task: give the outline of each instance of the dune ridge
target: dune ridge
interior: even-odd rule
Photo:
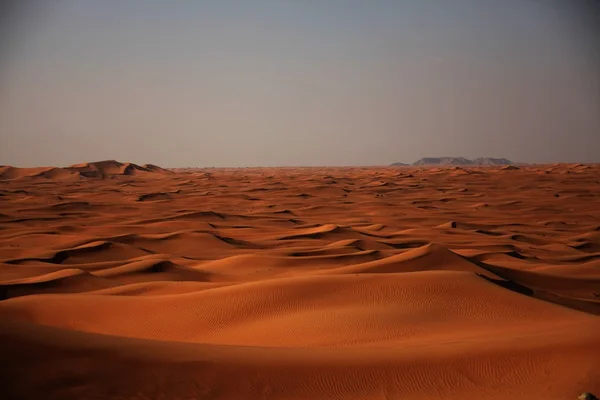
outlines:
[[[164,174],[170,171],[149,163],[141,166],[133,163],[123,163],[113,160],[105,160],[107,161],[89,162],[74,165],[67,167],[49,167],[23,168],[8,166],[0,166],[0,180],[8,180],[30,178],[46,178],[52,180],[78,180],[82,178],[94,178],[105,179],[120,176],[133,176],[146,173],[159,173]]]
[[[18,169],[0,166],[0,318],[2,398],[101,399],[305,399],[310,398],[355,399],[575,399],[582,392],[600,393],[600,208],[600,165],[521,166],[506,172],[505,166],[420,168],[274,168],[165,170],[155,165],[138,165],[110,160],[61,168]]]

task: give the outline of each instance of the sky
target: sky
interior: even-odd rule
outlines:
[[[382,165],[439,156],[504,157],[517,162],[545,163],[564,162],[600,162],[600,6],[597,0],[53,0],[4,1],[0,16],[0,165],[27,166],[60,166],[108,159],[173,167],[325,166]]]

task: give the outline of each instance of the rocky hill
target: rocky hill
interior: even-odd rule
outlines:
[[[507,159],[503,158],[494,158],[484,157],[482,158],[477,158],[473,160],[473,164],[478,165],[509,165],[514,164],[513,162]]]
[[[505,158],[500,158],[480,157],[472,160],[462,157],[425,157],[411,164],[414,166],[469,166],[467,165],[478,166],[511,165],[515,163]],[[400,163],[393,163],[392,166],[405,166],[408,164]]]
[[[447,166],[445,165],[451,166],[450,165],[454,166],[459,165],[470,165],[474,162],[463,157],[425,157],[412,164],[416,166],[430,165]]]

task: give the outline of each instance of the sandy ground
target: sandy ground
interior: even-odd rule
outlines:
[[[169,172],[156,167],[105,162],[64,168],[20,169],[0,166],[0,339],[2,399],[535,399],[575,399],[583,391],[600,391],[600,167],[579,164],[512,168],[324,168],[216,169]]]

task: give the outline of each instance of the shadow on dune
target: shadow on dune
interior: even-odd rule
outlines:
[[[517,293],[548,302],[595,315],[600,315],[600,301],[587,300],[565,296],[554,292],[552,289],[548,288],[541,282],[537,283],[535,288],[524,285],[508,277],[503,273],[501,268],[495,267],[473,259],[469,259],[469,261],[497,276],[503,279],[496,279],[480,274],[476,274],[486,280],[499,286]]]

